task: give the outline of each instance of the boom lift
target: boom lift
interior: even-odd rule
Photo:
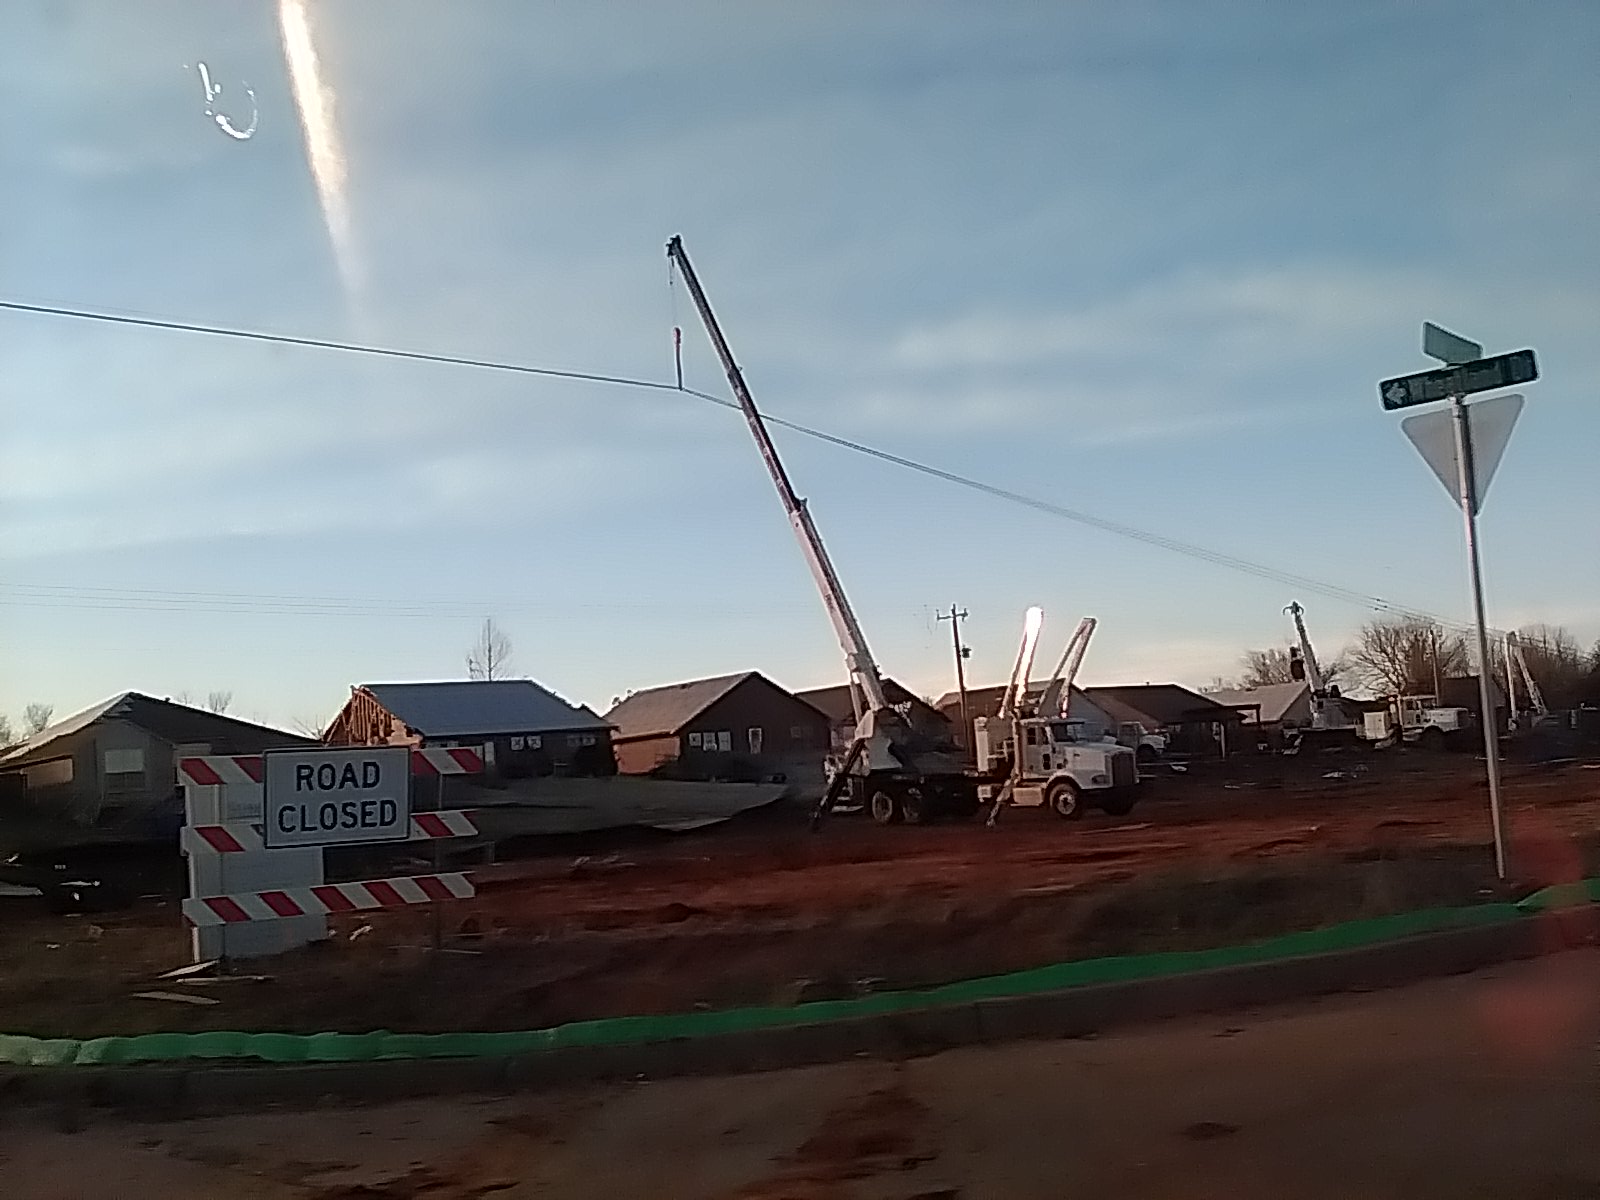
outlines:
[[[842,760],[836,764],[812,820],[813,829],[843,796],[867,809],[878,823],[915,823],[941,816],[968,817],[978,809],[976,781],[966,770],[955,745],[915,728],[887,699],[882,678],[805,502],[795,491],[678,236],[667,244],[668,259],[681,273],[783,505],[842,648],[849,674],[856,725],[851,745]]]
[[[1511,670],[1514,666],[1523,683],[1534,719],[1538,720],[1548,715],[1549,711],[1541,691],[1528,666],[1516,634],[1508,631],[1505,636],[1505,647],[1507,659],[1508,703],[1514,722],[1517,710],[1514,682],[1511,676]]]
[[[1316,746],[1351,744],[1358,740],[1358,727],[1341,704],[1338,686],[1327,684],[1309,638],[1303,618],[1304,609],[1296,600],[1283,610],[1293,615],[1300,646],[1290,646],[1290,671],[1293,679],[1309,681],[1311,709],[1310,724],[1302,733],[1298,744]]]
[[[994,800],[988,819],[992,825],[1005,805],[1032,807],[1046,805],[1065,819],[1079,816],[1086,797],[1111,815],[1126,815],[1136,802],[1139,778],[1135,751],[1112,743],[1081,738],[1077,723],[1069,720],[1071,689],[1097,623],[1089,616],[1080,622],[1036,703],[1028,699],[1028,682],[1044,612],[1033,606],[1025,615],[1023,638],[997,715],[975,721],[974,738],[979,773],[992,781],[979,786],[979,798]]]

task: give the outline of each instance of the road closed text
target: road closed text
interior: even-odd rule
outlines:
[[[410,757],[406,748],[381,748],[278,751],[265,754],[264,834],[268,848],[407,839],[410,831]]]
[[[280,807],[274,815],[278,832],[287,835],[316,831],[325,832],[390,829],[396,824],[399,806],[393,798],[349,800],[337,802],[327,801],[320,804],[303,804]]]

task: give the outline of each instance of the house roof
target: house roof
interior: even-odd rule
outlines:
[[[849,683],[795,692],[797,697],[823,713],[835,724],[854,721],[855,713]],[[894,680],[885,678],[883,682],[886,697],[891,704],[910,704],[914,707],[941,716],[936,706],[930,705]]]
[[[124,720],[173,745],[207,742],[217,754],[256,753],[268,747],[314,745],[309,738],[183,704],[129,691],[52,724],[0,756],[0,765],[36,758],[54,742],[84,729],[102,719]]]
[[[690,681],[636,691],[619,702],[606,714],[606,719],[616,730],[619,739],[674,735],[697,716],[746,680],[761,677],[754,670]]]
[[[1220,704],[1237,708],[1260,705],[1260,721],[1264,724],[1279,724],[1291,708],[1310,692],[1310,684],[1305,681],[1290,681],[1246,689],[1225,689],[1204,693],[1208,698]],[[1253,713],[1247,720],[1254,721]]]
[[[975,715],[989,715],[997,709],[1008,685],[993,685],[985,687],[967,689],[968,710]],[[961,696],[959,692],[953,691],[940,696],[934,706],[942,712],[959,714]],[[1025,698],[1038,701],[1048,684],[1047,680],[1034,680],[1027,685]],[[1071,698],[1075,702],[1089,699],[1082,688],[1072,685]]]
[[[1137,721],[1149,727],[1158,727],[1196,721],[1242,720],[1241,714],[1175,683],[1085,688],[1085,695],[1117,721]]]
[[[575,706],[530,680],[497,680],[370,684],[361,687],[406,726],[425,737],[446,737],[481,734],[500,734],[606,729],[609,723],[586,706]]]

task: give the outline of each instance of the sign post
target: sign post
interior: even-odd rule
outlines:
[[[1509,868],[1502,811],[1498,738],[1490,679],[1487,625],[1476,517],[1524,400],[1520,395],[1500,395],[1468,406],[1464,397],[1538,379],[1537,361],[1532,349],[1482,359],[1482,346],[1431,323],[1423,323],[1423,352],[1446,364],[1445,368],[1381,381],[1379,391],[1383,408],[1391,410],[1446,400],[1448,407],[1414,415],[1402,422],[1402,428],[1456,500],[1462,510],[1477,642],[1479,696],[1497,877],[1504,881]]]
[[[1463,516],[1475,620],[1479,667],[1478,676],[1481,720],[1485,745],[1487,778],[1491,811],[1497,877],[1503,880],[1507,877],[1506,851],[1501,804],[1498,735],[1492,698],[1485,607],[1476,521],[1479,498],[1474,466],[1472,438],[1463,397],[1458,394],[1451,397],[1450,404],[1458,471],[1458,493]]]

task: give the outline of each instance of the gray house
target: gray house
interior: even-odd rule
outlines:
[[[611,724],[586,706],[572,704],[531,680],[498,680],[373,684],[352,687],[350,698],[324,735],[324,742],[342,745],[402,745],[416,747],[492,747],[492,773],[511,778],[553,775],[607,775],[616,773]]]
[[[315,744],[291,733],[129,691],[50,726],[0,756],[0,818],[62,820],[83,828],[122,830],[135,837],[153,836],[169,825],[175,829],[182,812],[177,790],[176,760],[197,755],[254,755],[267,749]]]

